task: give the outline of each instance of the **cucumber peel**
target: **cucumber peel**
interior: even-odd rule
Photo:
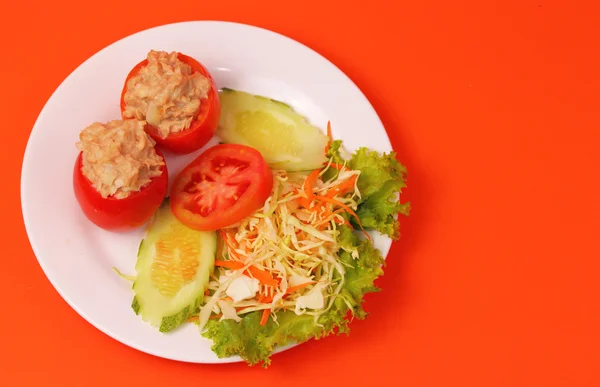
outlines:
[[[327,159],[324,151],[329,139],[323,131],[312,125],[301,115],[294,111],[292,107],[283,102],[265,97],[231,89],[223,88],[220,93],[221,109],[221,116],[219,126],[216,133],[224,142],[240,144],[255,148],[261,153],[271,168],[282,169],[289,171],[300,171],[316,169],[323,166]]]
[[[217,232],[203,232],[190,229],[179,222],[172,213],[167,198],[148,224],[145,237],[140,245],[136,265],[137,275],[133,285],[134,296],[131,306],[134,312],[147,322],[156,327],[162,332],[169,332],[183,324],[198,308],[204,298],[204,293],[208,285],[210,273],[213,271],[217,245]]]

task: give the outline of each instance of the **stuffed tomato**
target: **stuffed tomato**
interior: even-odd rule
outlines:
[[[83,212],[92,223],[104,229],[114,231],[122,231],[139,227],[146,223],[160,206],[166,194],[168,185],[168,173],[164,157],[155,147],[155,141],[144,131],[145,121],[131,120],[114,120],[106,124],[94,123],[83,130],[80,134],[80,141],[76,144],[80,152],[76,160],[73,173],[73,185],[75,196]]]
[[[205,67],[194,59],[181,53],[151,50],[145,59],[136,65],[127,76],[121,95],[120,107],[123,119],[135,119],[147,121],[146,130],[158,145],[178,154],[190,153],[201,148],[213,137],[219,122],[221,108],[217,89],[211,76]]]

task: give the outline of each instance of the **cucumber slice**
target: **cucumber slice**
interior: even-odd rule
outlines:
[[[271,168],[283,169],[290,171],[312,170],[321,167],[326,161],[324,150],[329,138],[318,128],[312,125],[302,116],[285,103],[260,96],[230,89],[224,89],[220,92],[221,110],[220,123],[216,133],[224,142],[240,144],[250,146],[258,150],[263,156]]]
[[[217,232],[202,232],[189,229],[178,221],[171,212],[167,198],[153,217],[148,226],[145,239],[141,242],[136,263],[137,276],[132,287],[135,294],[132,304],[133,311],[145,321],[158,328],[162,332],[169,332],[183,323],[202,303],[209,280],[209,275],[213,270],[217,244]]]

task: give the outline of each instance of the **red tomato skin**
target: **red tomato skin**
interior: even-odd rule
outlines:
[[[208,143],[215,133],[220,119],[221,106],[216,85],[212,77],[206,68],[196,60],[179,52],[178,59],[191,66],[193,71],[198,72],[209,79],[211,86],[210,90],[206,99],[201,100],[201,104],[198,114],[188,129],[175,133],[169,134],[166,138],[162,138],[159,134],[158,129],[148,123],[145,128],[146,132],[154,139],[159,146],[176,154],[187,154],[196,151]],[[127,89],[127,83],[131,77],[135,76],[148,62],[146,58],[133,68],[128,75],[125,81],[121,95],[120,106],[122,118],[127,119],[124,115],[126,105],[124,99]]]
[[[147,222],[159,207],[163,201],[167,191],[168,183],[168,171],[165,164],[162,168],[162,174],[152,179],[150,183],[137,192],[123,199],[118,199],[111,197],[105,198],[95,189],[90,181],[82,173],[82,153],[80,152],[76,160],[73,173],[73,185],[75,196],[84,214],[92,223],[101,228],[110,231],[126,231],[138,228]],[[163,155],[157,150],[158,155],[164,160]]]
[[[170,194],[170,206],[173,214],[183,224],[192,229],[200,231],[212,231],[227,227],[238,222],[251,215],[263,205],[267,198],[271,195],[273,187],[273,174],[267,163],[259,152],[253,148],[247,146],[235,144],[219,144],[207,149],[180,171],[175,177]],[[253,183],[233,206],[221,209],[217,209],[208,217],[203,217],[183,208],[181,190],[188,182],[187,178],[204,162],[215,156],[234,156],[241,152],[242,154],[251,155],[249,160],[252,165],[252,173],[249,180]]]

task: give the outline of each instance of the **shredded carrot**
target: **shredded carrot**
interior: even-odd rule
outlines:
[[[251,265],[246,272],[250,274],[260,282],[265,285],[276,286],[280,283],[270,275],[267,271],[257,268]],[[228,260],[215,260],[215,266],[227,268],[233,270],[237,270],[243,268],[244,266],[243,262]]]
[[[234,251],[235,247],[236,243],[238,248],[240,246],[239,245],[233,236],[229,234],[227,234],[227,239],[226,237],[225,243],[228,249],[228,253],[231,258],[238,261],[242,261],[241,257]],[[246,247],[244,251],[247,251]]]
[[[306,179],[304,187],[304,190],[309,201],[313,201],[315,194],[314,196],[313,190],[317,180],[320,173],[320,170],[316,169],[310,173]]]
[[[364,230],[364,229],[357,214],[349,207],[346,205],[334,199],[328,197],[322,196],[316,196],[315,199],[318,200],[342,207],[345,211],[351,214],[356,220],[361,229],[367,237],[370,241],[371,239],[370,235]]]
[[[352,226],[347,220],[338,218],[339,217],[334,217],[333,219],[327,220],[330,216],[345,212],[346,210],[342,208],[341,208],[329,213],[328,211],[327,216],[324,217],[326,220],[319,222],[316,226],[318,230],[323,230],[327,228],[332,220],[336,223],[339,224],[344,224],[352,228],[354,228]]]
[[[328,153],[333,139],[332,134],[330,121],[328,121],[327,128],[327,135],[329,138],[325,148],[325,154],[327,154]]]
[[[230,234],[226,234],[226,243],[228,247],[233,248],[234,248],[237,243],[237,242],[234,237],[234,236]]]
[[[298,202],[303,208],[309,209],[310,205],[313,200],[315,196],[313,190],[320,173],[320,169],[316,169],[311,172],[306,179],[302,190],[306,196],[301,196],[298,198]],[[300,193],[297,190],[296,193]]]
[[[231,234],[226,232],[222,230],[219,230],[220,235],[222,240],[223,240],[225,246],[223,246],[223,252],[227,250],[230,257],[237,260],[240,260],[239,256],[237,256],[233,250],[236,248],[232,245],[235,243],[235,239]],[[225,249],[226,245],[227,249]]]
[[[270,314],[270,310],[268,309],[263,310],[263,311],[260,323],[261,327],[262,326],[266,325],[267,322]]]
[[[208,318],[211,319],[217,319],[223,316],[221,315],[223,314],[216,314],[212,315]]]
[[[222,230],[218,230],[220,238],[225,242],[228,237],[228,233],[226,231]]]
[[[335,219],[334,217],[334,222],[338,224],[343,224],[348,226],[352,228],[352,226],[348,221],[344,219],[340,219],[336,217]]]
[[[310,200],[302,196],[298,198],[298,204],[303,207],[308,209],[310,206],[311,201]]]
[[[299,285],[293,286],[287,289],[286,293],[289,294],[290,294],[311,284],[315,283],[315,281],[310,281]]]
[[[234,247],[232,247],[227,241],[228,253],[230,258],[237,261],[242,261],[241,257],[234,251]]]
[[[258,302],[261,303],[271,303],[273,301],[273,297],[269,295],[264,295],[260,297],[259,296]]]
[[[250,266],[248,270],[251,275],[255,278],[259,280],[262,284],[273,286],[278,286],[279,282],[270,275],[267,271],[259,269],[253,266]]]
[[[206,289],[204,293],[205,296],[209,296],[210,294],[210,293],[209,289]]]
[[[215,266],[223,267],[234,270],[240,269],[244,267],[244,264],[240,262],[236,261],[228,260],[215,260]]]
[[[353,175],[352,177],[336,186],[330,189],[324,196],[331,198],[336,197],[334,196],[340,195],[342,196],[347,193],[353,190],[354,190],[355,185],[356,181],[356,175]]]
[[[334,213],[331,214],[339,214],[347,211],[343,208],[339,208],[341,209],[338,209],[332,212]]]

